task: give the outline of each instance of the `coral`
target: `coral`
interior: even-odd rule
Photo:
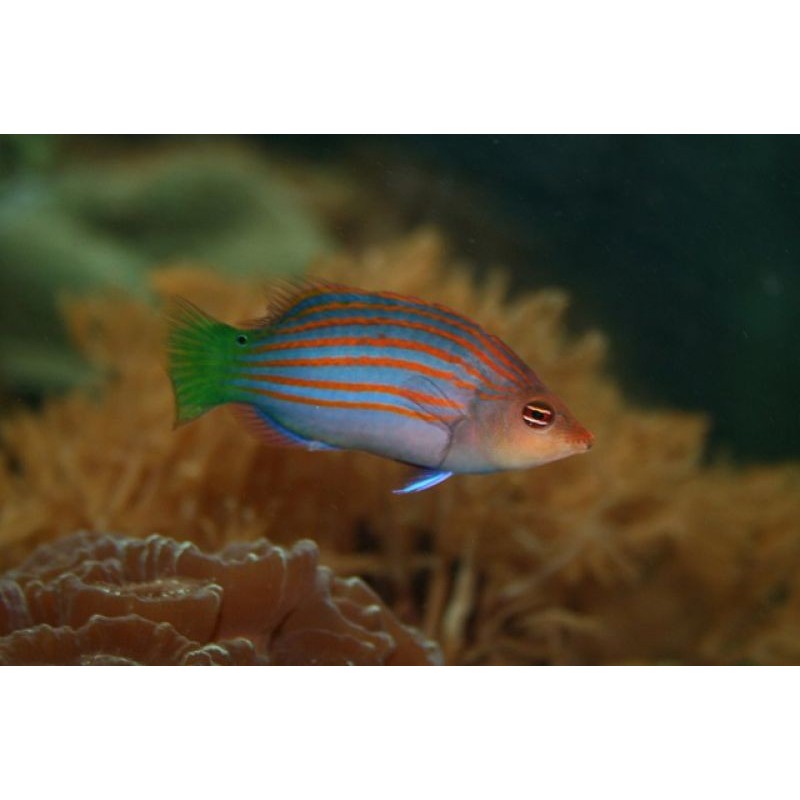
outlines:
[[[8,567],[26,556],[36,544],[79,529],[114,530],[137,536],[161,529],[210,549],[265,536],[282,545],[311,536],[337,575],[363,575],[400,618],[441,642],[449,663],[618,663],[623,662],[800,663],[800,469],[795,465],[743,469],[702,463],[707,422],[700,416],[665,410],[642,410],[628,403],[604,370],[606,342],[598,332],[569,337],[564,329],[565,295],[555,289],[509,297],[502,273],[491,274],[480,286],[462,266],[449,264],[440,239],[425,232],[393,245],[369,250],[361,258],[332,258],[315,266],[318,275],[355,285],[409,293],[447,304],[473,317],[510,344],[597,436],[593,452],[533,470],[482,476],[460,476],[415,497],[394,497],[390,490],[401,481],[405,467],[359,453],[313,453],[264,447],[223,408],[173,432],[173,404],[164,364],[163,321],[137,298],[90,297],[70,305],[67,319],[78,348],[108,376],[95,392],[77,392],[5,422],[4,463],[0,470],[0,563]],[[163,295],[181,294],[219,317],[234,321],[263,313],[263,295],[251,282],[226,279],[205,271],[177,268],[155,273],[156,290]]]
[[[436,663],[441,659],[436,647],[399,623],[362,580],[334,578],[328,569],[318,565],[318,548],[310,541],[297,542],[289,551],[264,541],[231,544],[215,555],[204,554],[196,546],[153,534],[144,540],[129,537],[79,533],[40,548],[22,566],[0,578],[0,664],[333,664],[386,665]]]

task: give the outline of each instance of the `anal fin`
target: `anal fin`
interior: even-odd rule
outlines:
[[[278,423],[267,414],[255,406],[243,404],[237,404],[233,406],[236,415],[245,426],[263,441],[272,446],[302,448],[308,450],[337,450],[338,448],[313,440],[307,439],[290,431]]]
[[[420,468],[401,488],[393,490],[393,494],[404,494],[413,493],[425,490],[434,486],[448,479],[453,473],[449,471],[434,469]]]

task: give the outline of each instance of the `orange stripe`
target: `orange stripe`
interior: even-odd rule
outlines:
[[[370,310],[405,313],[411,313],[448,324],[468,334],[472,334],[523,381],[527,383],[529,376],[521,366],[513,360],[505,350],[506,346],[495,337],[491,336],[478,325],[461,319],[457,314],[442,306],[429,305],[419,306],[411,299],[384,293],[378,296],[397,297],[407,302],[410,307],[400,309],[396,306],[376,303],[360,302],[332,302],[304,309],[291,316],[291,320],[329,311]],[[337,325],[350,323],[331,320],[331,324]],[[290,332],[296,332],[298,328],[292,328]],[[436,334],[442,331],[435,329]],[[288,328],[280,332],[288,332]]]
[[[365,391],[371,391],[393,395],[432,405],[437,405],[457,410],[461,409],[461,405],[457,402],[415,391],[382,384],[358,383],[335,381],[313,380],[266,374],[253,374],[249,371],[247,375],[248,380],[255,380],[268,383],[276,383],[281,385],[356,392]]]
[[[449,382],[454,386],[462,389],[475,390],[474,384],[456,377],[453,373],[436,369],[420,363],[399,359],[363,356],[364,357],[329,357],[269,360],[253,362],[248,362],[248,368],[265,368],[302,367],[351,366],[362,366],[383,367],[404,369]]]
[[[462,337],[436,328],[432,328],[424,323],[418,323],[393,317],[381,318],[365,318],[354,317],[334,320],[326,320],[293,326],[282,327],[278,335],[288,335],[337,326],[361,326],[368,327],[382,324],[421,331],[451,341],[469,352],[479,360],[485,364],[487,368],[498,373],[513,383],[519,383],[518,377],[502,368],[488,359],[485,353]]]
[[[284,400],[309,405],[362,410],[374,410],[390,412],[429,422],[438,422],[443,421],[439,417],[426,413],[388,404],[378,403],[316,399],[288,394],[256,387],[241,387],[248,391],[280,400]]]
[[[378,348],[396,348],[407,349],[426,353],[447,362],[459,365],[480,384],[484,384],[499,390],[504,389],[501,385],[489,382],[487,378],[462,359],[443,350],[434,348],[420,343],[403,339],[385,338],[375,339],[363,337],[325,337],[301,341],[277,343],[273,342],[253,349],[254,352],[267,352],[285,350],[323,347],[370,346]]]

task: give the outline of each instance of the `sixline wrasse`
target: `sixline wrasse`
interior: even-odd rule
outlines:
[[[389,293],[374,293],[327,283],[307,283],[280,291],[266,318],[236,327],[217,321],[186,301],[176,300],[169,335],[170,372],[177,403],[177,423],[188,421],[221,404],[236,404],[241,415],[271,444],[318,450],[354,449],[364,451],[416,466],[419,472],[396,493],[416,492],[433,486],[456,473],[483,473],[536,466],[590,449],[594,436],[577,422],[561,400],[506,345],[472,321],[440,305]]]

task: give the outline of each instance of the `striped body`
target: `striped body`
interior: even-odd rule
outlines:
[[[175,323],[172,339],[173,375],[181,418],[181,402],[198,407],[184,416],[196,416],[204,405],[230,402],[247,405],[273,442],[317,449],[357,449],[434,470],[453,472],[487,472],[512,466],[497,439],[523,432],[518,413],[529,396],[550,394],[535,374],[505,345],[469,319],[442,307],[387,293],[373,293],[332,285],[310,285],[284,297],[268,317],[245,330],[219,324],[187,306]],[[198,399],[201,383],[211,379],[189,371],[186,353],[201,346],[201,325],[225,329],[217,335],[218,356],[197,358],[198,364],[217,364],[219,391],[216,401]]]

